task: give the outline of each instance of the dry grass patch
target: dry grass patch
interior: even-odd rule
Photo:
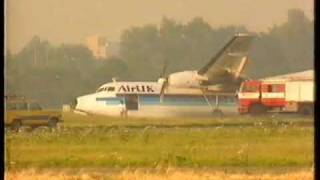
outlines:
[[[286,179],[295,180],[309,180],[313,179],[313,170],[302,170],[286,172],[278,173],[251,173],[229,172],[219,171],[197,170],[181,170],[173,168],[169,168],[164,171],[148,171],[139,169],[133,170],[123,170],[119,172],[83,172],[73,173],[62,171],[58,172],[54,171],[45,171],[39,172],[33,169],[29,170],[25,170],[12,172],[5,172],[5,180],[35,180],[39,179],[54,180],[94,180],[98,179],[105,180],[111,179],[120,180],[160,180],[164,179],[169,180],[185,179],[192,180],[200,180],[204,179],[211,180],[221,180],[225,179],[232,180],[257,180],[255,179],[264,180],[288,180]]]

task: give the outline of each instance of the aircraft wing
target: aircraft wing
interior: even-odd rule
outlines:
[[[213,57],[211,59],[207,64],[198,71],[198,75],[202,75],[207,77],[209,82],[211,81],[215,81],[215,79],[220,79],[226,76],[232,76],[236,79],[239,77],[244,67],[246,62],[249,49],[253,36],[248,34],[237,34]]]

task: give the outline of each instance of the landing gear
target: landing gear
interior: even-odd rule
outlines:
[[[218,95],[214,96],[216,97],[215,100],[215,107],[212,106],[205,93],[205,91],[206,90],[202,89],[203,96],[210,108],[211,110],[212,108],[212,115],[215,117],[220,117],[220,118],[224,116],[223,112],[219,109]]]
[[[212,113],[214,117],[220,117],[220,118],[224,116],[223,112],[219,109],[214,109]]]

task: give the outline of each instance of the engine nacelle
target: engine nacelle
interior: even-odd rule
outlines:
[[[168,80],[168,82],[170,86],[179,87],[200,87],[202,81],[207,81],[208,79],[207,77],[199,75],[197,72],[198,71],[182,71],[184,72],[179,72],[170,74]]]

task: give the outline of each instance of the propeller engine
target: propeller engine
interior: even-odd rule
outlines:
[[[184,88],[200,88],[202,83],[203,82],[208,81],[208,78],[204,76],[200,75],[199,75],[197,71],[185,71],[181,72],[173,73],[168,76],[165,75],[165,72],[166,66],[164,66],[164,70],[161,77],[159,78],[158,82],[161,83],[162,83],[161,91],[160,92],[160,100],[162,103],[163,99],[165,90],[167,89],[169,85],[173,87]]]
[[[162,85],[160,92],[160,102],[163,102],[164,92],[168,85],[168,77],[166,75],[167,64],[168,63],[164,62],[162,72],[160,75],[160,77],[158,81],[158,82],[163,84]]]
[[[197,72],[199,71],[185,71],[173,73],[168,76],[166,75],[167,65],[165,62],[163,66],[162,72],[158,81],[160,83],[162,83],[162,85],[160,93],[160,102],[164,101],[163,100],[164,95],[165,91],[168,87],[168,86],[180,88],[203,88],[213,83],[219,84],[223,85],[224,88],[229,89],[234,89],[238,86],[239,86],[241,82],[249,78],[242,74],[242,72],[249,58],[245,57],[244,56],[241,60],[240,64],[237,69],[233,70],[229,69],[223,69],[227,72],[226,73],[225,77],[221,78],[217,77],[215,82],[209,81],[208,77],[206,75],[202,75]],[[230,87],[231,88],[226,88],[226,87]]]

